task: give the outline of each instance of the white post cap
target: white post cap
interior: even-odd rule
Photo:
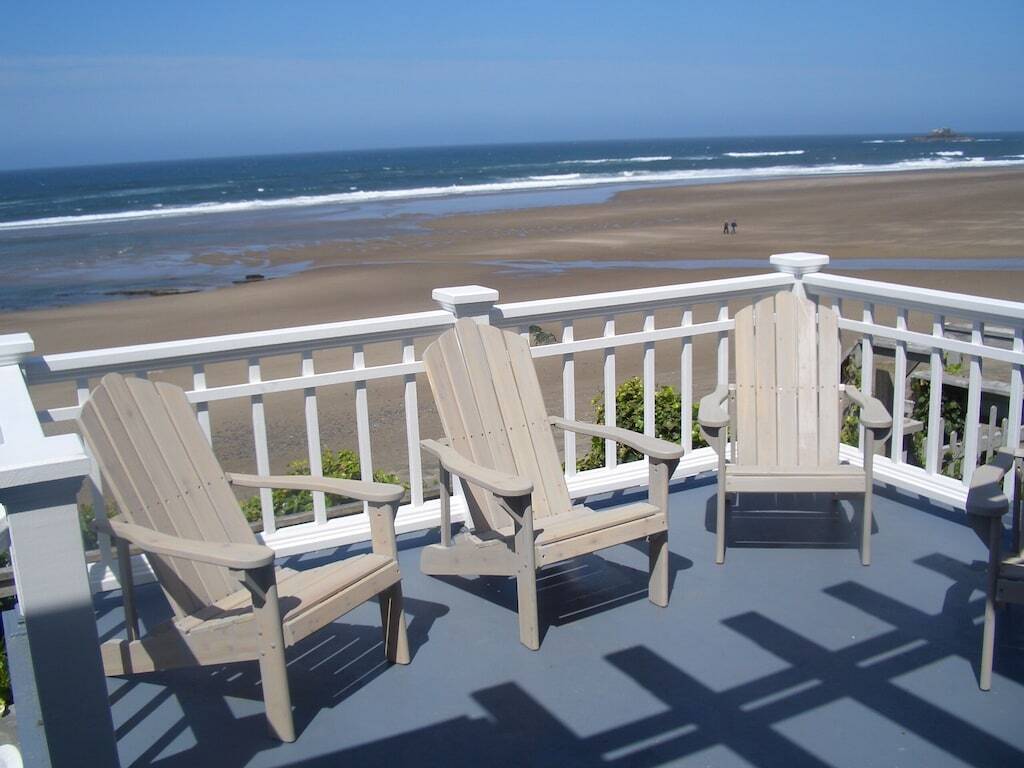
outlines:
[[[13,365],[20,363],[23,359],[34,351],[34,341],[28,333],[15,333],[13,334],[0,335],[0,366]]]
[[[817,272],[824,266],[828,265],[830,260],[829,255],[804,252],[789,252],[791,253],[774,254],[770,256],[770,262],[778,271],[791,274],[799,279],[806,274]]]
[[[499,294],[497,290],[477,285],[460,286],[437,288],[432,291],[432,298],[441,305],[443,309],[453,314],[456,318],[471,317],[485,322],[489,320],[490,310],[498,300]]]

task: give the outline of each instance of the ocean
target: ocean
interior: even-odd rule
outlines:
[[[246,275],[281,276],[310,266],[304,262],[270,263],[267,252],[315,244],[379,238],[418,230],[429,217],[453,213],[603,201],[620,190],[650,185],[674,185],[771,178],[1024,165],[1024,133],[974,134],[975,141],[915,141],[908,135],[822,136],[633,140],[395,149],[207,159],[0,172],[0,311],[107,300],[146,293],[205,290],[245,279]]]

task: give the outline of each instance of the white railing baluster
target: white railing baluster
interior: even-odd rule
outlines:
[[[1015,449],[1020,445],[1021,433],[1022,407],[1024,407],[1024,365],[1016,364],[1011,368],[1009,401],[1007,419],[1007,426],[1004,438],[1004,444]],[[1018,326],[1013,329],[1013,336],[1012,349],[1017,352],[1024,353],[1024,327]],[[1012,472],[1007,474],[1004,485],[1004,489],[1008,496],[1012,492],[1014,480]]]
[[[304,388],[305,419],[307,438],[307,450],[311,476],[323,476],[322,451],[318,414],[318,407],[316,387]],[[325,493],[315,490],[312,494],[314,517],[316,523],[322,524],[327,522],[326,503]],[[311,376],[315,374],[315,367],[312,350],[302,351],[301,372],[302,376]]]
[[[605,424],[611,426],[617,426],[616,401],[616,379],[615,350],[612,346],[604,350],[604,369],[603,373]],[[613,440],[605,440],[605,466],[610,469],[615,468],[617,461],[617,443]],[[612,314],[605,318],[603,337],[608,338],[615,336],[615,319]]]
[[[874,372],[873,347],[873,336],[869,334],[864,334],[861,340],[861,391],[866,396],[873,396]],[[873,324],[874,310],[874,304],[865,301],[862,312],[862,321],[867,324]],[[862,423],[859,428],[858,446],[865,446],[865,429]]]
[[[656,392],[655,363],[655,342],[644,343],[643,351],[644,429],[644,435],[654,436],[656,431],[655,416],[655,396]],[[644,315],[643,330],[647,332],[655,330],[655,314],[651,312]]]
[[[729,381],[729,348],[728,331],[723,331],[718,334],[717,359],[717,386],[727,385]],[[727,302],[721,302],[719,306],[717,317],[718,321],[727,321],[729,318],[729,308]]]
[[[680,358],[680,379],[681,419],[680,423],[681,433],[681,444],[688,453],[692,449],[692,426],[693,382],[693,375],[692,356],[693,350],[691,337],[683,337]],[[692,325],[693,319],[691,309],[685,309],[682,314],[681,325],[684,327]]]
[[[978,355],[972,355],[969,364],[969,382],[967,406],[965,417],[964,440],[963,482],[968,485],[977,465],[979,446],[979,437],[982,377],[982,358]],[[980,321],[974,321],[972,325],[971,339],[973,345],[984,345],[984,323]]]
[[[926,471],[931,474],[941,473],[942,450],[945,440],[941,425],[941,412],[944,372],[943,351],[938,347],[933,347],[930,354],[930,387],[928,421],[926,427]],[[932,335],[937,338],[942,338],[944,334],[944,316],[940,314],[933,315]]]
[[[419,417],[417,387],[415,374],[407,374],[404,379],[404,404],[406,428],[409,480],[412,506],[422,507],[424,494],[420,445]],[[412,338],[402,340],[402,360],[406,363],[413,363],[416,357],[414,342]]]
[[[372,449],[370,438],[369,415],[367,391],[367,384],[364,380],[355,383],[355,393],[358,451],[360,462],[361,479],[368,481],[373,480]],[[353,345],[353,369],[357,370],[365,368],[365,357],[363,344]],[[368,504],[364,502],[364,510],[368,510]]]
[[[573,353],[562,355],[563,417],[570,420],[575,420],[576,416],[575,407],[575,362]],[[564,451],[565,473],[570,476],[576,474],[576,434],[564,429],[563,439]],[[565,319],[562,324],[562,331],[561,340],[564,344],[574,341],[574,328],[572,319]]]
[[[903,463],[903,454],[905,418],[906,384],[907,362],[905,341],[899,340],[895,344],[895,360],[893,382],[893,401],[892,416],[893,422],[891,444],[891,460],[895,463]],[[906,330],[908,311],[903,307],[897,307],[896,329]]]
[[[207,442],[212,444],[212,435],[209,411],[209,404],[206,402],[198,402],[195,407],[197,419],[206,437]],[[203,391],[207,389],[205,366],[201,364],[192,365],[193,379],[192,387],[193,391]]]
[[[250,396],[254,444],[257,469],[257,473],[261,475],[270,475],[269,453],[263,399],[261,394]],[[273,505],[272,490],[262,487],[259,491],[264,534],[273,534],[276,530],[276,524]],[[259,358],[251,358],[248,362],[248,379],[251,384],[262,381],[261,366]]]

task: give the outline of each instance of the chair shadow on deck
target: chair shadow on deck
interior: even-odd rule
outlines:
[[[200,755],[220,755],[219,765],[245,765],[254,755],[278,744],[269,736],[261,706],[243,717],[233,714],[228,698],[263,702],[258,665],[249,661],[231,664],[184,668],[172,671],[133,675],[129,678],[112,678],[123,682],[109,695],[112,708],[141,686],[162,686],[155,696],[114,729],[119,743],[137,727],[147,728],[146,719],[167,702],[175,698],[183,715],[131,764],[140,766],[154,764],[157,757],[184,732],[190,731],[197,745],[181,754],[189,756],[185,764],[201,764]],[[403,669],[386,661],[379,625],[356,623],[349,614],[288,649],[287,660],[295,726],[299,736],[322,710],[332,708],[388,670],[400,675]],[[408,638],[412,659],[427,641],[433,623],[449,611],[446,605],[406,597],[404,604],[408,622]],[[123,624],[115,632],[123,631]]]
[[[647,564],[647,543],[639,540],[619,545],[613,549],[636,551],[637,567],[623,564],[606,556],[612,550],[604,550],[545,567],[537,573],[539,634],[542,641],[551,626],[561,626],[591,617],[630,603],[648,599],[649,586]],[[517,611],[516,583],[514,578],[501,576],[456,577],[440,576],[439,580],[482,598],[513,613]],[[603,494],[597,501],[588,501],[588,506],[596,512],[619,505],[646,500],[646,492],[631,490]],[[669,528],[669,586],[670,598],[677,573],[693,566],[692,561],[671,550],[672,532]],[[543,521],[537,521],[537,529],[543,529]]]
[[[992,695],[979,692],[969,674],[937,688],[907,686],[908,677],[950,658],[973,658],[977,652],[979,600],[973,598],[976,567],[936,553],[916,560],[915,565],[957,577],[938,615],[929,614],[856,582],[844,581],[823,590],[843,604],[882,619],[890,628],[838,648],[826,647],[755,610],[724,618],[723,625],[777,659],[765,674],[724,688],[707,683],[708,660],[688,657],[685,669],[643,644],[606,654],[604,660],[659,702],[653,715],[631,716],[629,684],[606,704],[623,715],[622,723],[582,736],[519,684],[511,680],[468,693],[484,716],[461,715],[374,741],[283,764],[304,768],[344,765],[388,765],[409,757],[419,766],[528,766],[569,768],[596,765],[648,768],[692,757],[704,764],[825,767],[870,756],[898,755],[909,764],[943,755],[961,765],[1000,766],[1024,764],[1024,742],[1007,711],[996,724],[979,712],[979,702],[1000,711]],[[196,755],[185,752],[156,762],[161,767],[191,766]],[[1024,669],[1020,663],[1003,663],[999,672],[1024,685]],[[845,718],[842,725],[822,731],[822,717],[832,722],[840,711]]]
[[[802,548],[858,550],[860,545],[860,523],[863,513],[862,500],[848,498],[834,499],[828,494],[766,493],[745,492],[730,497],[726,539],[728,548]],[[705,511],[705,531],[716,533],[716,497],[713,492],[707,499]],[[872,519],[871,534],[878,533],[877,520]]]

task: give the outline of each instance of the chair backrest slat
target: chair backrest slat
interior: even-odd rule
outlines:
[[[464,319],[429,346],[423,356],[443,427],[455,450],[485,467],[527,477],[534,483],[533,508],[535,517],[540,518],[568,510],[570,501],[527,342],[519,336]],[[466,484],[467,498],[475,529],[481,530],[502,528],[512,521],[489,494]]]
[[[818,355],[819,369],[818,377],[819,389],[819,462],[822,465],[838,464],[839,428],[839,380],[840,356],[838,323],[835,310],[820,304],[818,314],[819,351]]]
[[[777,394],[774,296],[768,296],[758,301],[754,307],[756,378],[756,400],[757,422],[756,440],[758,465],[773,466],[778,464]]]
[[[838,461],[839,427],[839,341],[837,317],[833,310],[790,292],[781,292],[743,308],[735,316],[736,391],[738,463],[752,466],[796,468],[835,465]]]
[[[104,378],[83,408],[80,420],[82,434],[101,470],[120,514],[129,522],[179,537],[209,541],[255,542],[255,538],[238,509],[238,504],[182,390],[173,386],[110,374]],[[177,615],[188,615],[239,589],[237,582],[226,569],[176,558],[149,556],[162,587]]]

